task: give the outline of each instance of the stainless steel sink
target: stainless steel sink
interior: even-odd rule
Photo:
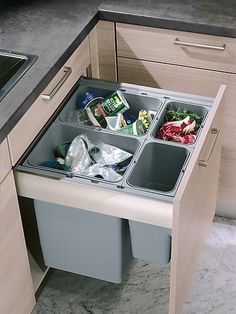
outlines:
[[[20,79],[31,66],[37,59],[37,56],[33,55],[24,54],[20,54],[9,51],[3,50],[0,49],[0,102],[12,88]]]

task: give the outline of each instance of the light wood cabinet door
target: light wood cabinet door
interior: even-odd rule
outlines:
[[[14,181],[13,173],[11,171],[9,174],[0,185],[0,313],[13,314],[23,314],[30,313],[35,303],[34,293],[27,254],[23,231],[21,221]]]
[[[42,128],[61,103],[73,86],[84,72],[90,63],[89,40],[86,38],[68,60],[62,68],[52,80],[48,86],[36,100],[10,133],[8,137],[11,156],[12,160],[14,166]],[[56,90],[56,94],[52,95],[50,100],[45,100],[41,95],[47,95]]]
[[[159,87],[165,89],[205,96],[214,97],[221,84],[225,84],[227,86],[225,94],[222,140],[222,149],[219,181],[218,194],[218,200],[217,213],[232,217],[236,217],[235,205],[236,201],[236,140],[236,112],[235,108],[236,90],[236,75],[227,73],[206,70],[180,66],[145,61],[119,57],[118,60],[118,76],[120,81],[130,83],[155,87]],[[227,212],[225,208],[229,208]]]
[[[2,143],[0,143],[0,183],[2,182],[6,175],[10,172],[11,168],[11,164],[9,152],[7,141],[7,139],[4,139]]]

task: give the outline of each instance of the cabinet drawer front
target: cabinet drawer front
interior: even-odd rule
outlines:
[[[58,180],[51,178],[41,176],[17,171],[15,175],[17,189],[18,195],[52,203],[88,210],[94,212],[137,221],[172,228],[172,203],[145,197],[141,197],[129,194],[97,187],[93,187],[88,185],[84,185],[68,179],[64,179]]]
[[[9,151],[7,141],[7,139],[6,139],[1,143],[0,144],[0,184],[6,175],[7,175],[11,168],[11,165]]]
[[[221,129],[223,113],[223,107],[225,86],[222,85],[220,88],[202,131],[201,137],[194,151],[179,188],[174,198],[173,215],[173,225],[172,234],[173,236],[172,249],[171,280],[170,299],[170,313],[181,313],[181,309],[189,289],[197,262],[206,239],[215,213],[217,186],[219,171],[221,133]]]
[[[176,31],[131,25],[121,24],[117,23],[117,46],[118,56],[128,57],[138,59],[190,66],[195,67],[218,70],[236,73],[236,39],[223,37]]]
[[[14,166],[21,156],[39,132],[57,108],[79,78],[83,74],[90,63],[89,42],[87,37],[68,60],[62,69],[57,74],[48,86],[36,100],[30,108],[10,133],[8,137],[9,140],[10,152],[13,164]],[[42,95],[48,95],[48,91],[52,91],[57,89],[58,83],[62,84],[50,101],[42,98]],[[65,69],[67,69],[71,67],[71,72],[64,82],[62,81],[65,77]]]
[[[217,73],[214,71],[210,71],[199,69],[180,66],[159,63],[140,60],[136,60],[127,58],[119,57],[118,60],[118,71],[119,81],[136,84],[171,90],[210,97],[215,97],[221,83],[227,83],[228,79],[228,75],[225,73]]]
[[[30,313],[35,303],[33,286],[31,277],[25,242],[16,192],[13,175],[11,171],[0,185],[0,244],[1,242],[0,248],[1,264],[0,271],[1,284],[0,303],[0,313],[20,313],[18,314]]]

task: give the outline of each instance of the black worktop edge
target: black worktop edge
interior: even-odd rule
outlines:
[[[120,23],[124,23],[136,25],[146,26],[150,27],[167,29],[181,31],[196,33],[219,36],[234,38],[236,37],[236,30],[232,28],[219,26],[217,25],[213,25],[205,24],[197,22],[184,21],[175,19],[160,17],[155,17],[143,15],[134,15],[130,13],[107,11],[109,10],[100,9],[100,16],[99,14],[101,20],[110,21]]]

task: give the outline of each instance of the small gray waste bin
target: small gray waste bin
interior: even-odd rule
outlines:
[[[156,262],[161,265],[168,264],[170,260],[171,252],[171,242],[170,229],[159,226],[129,220],[131,238],[132,248],[132,252],[134,257],[142,259],[149,261]]]
[[[45,263],[47,266],[62,270],[80,274],[116,283],[120,283],[127,267],[132,258],[128,220],[95,213],[80,209],[34,200],[35,209],[41,245]]]

